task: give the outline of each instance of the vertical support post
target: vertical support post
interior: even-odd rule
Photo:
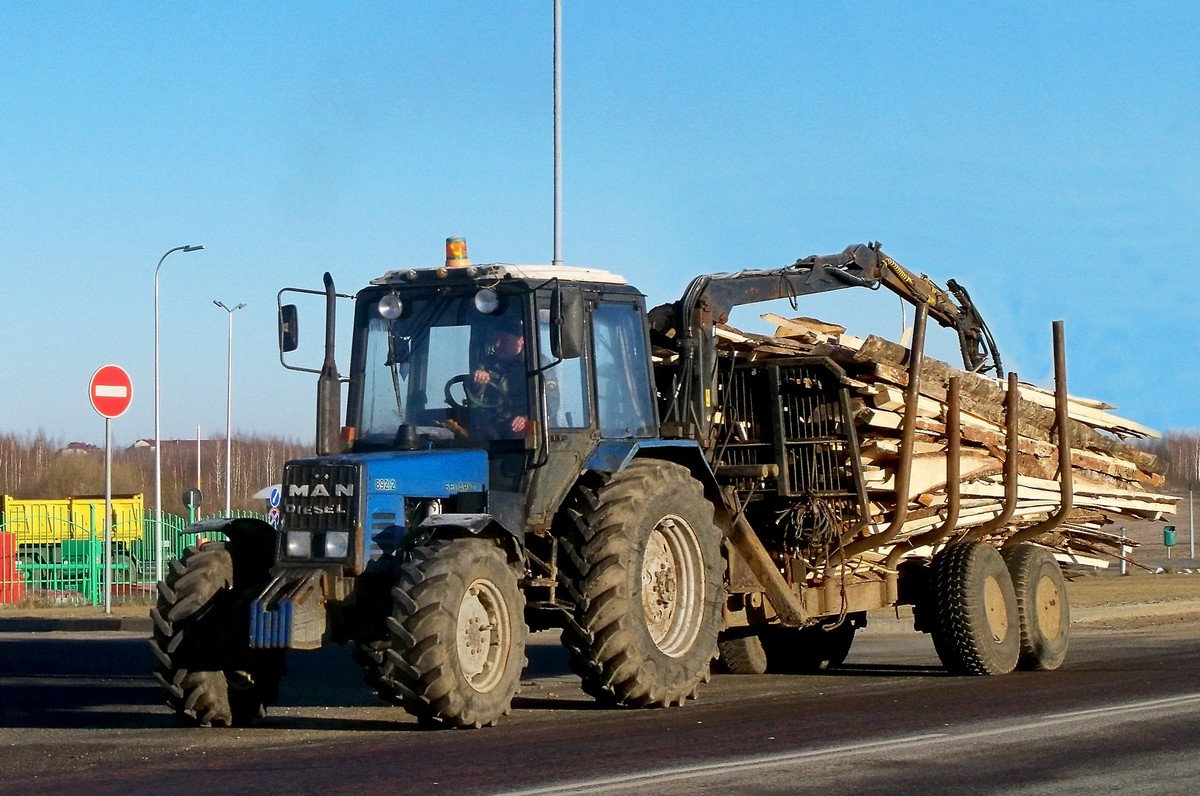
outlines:
[[[103,589],[104,597],[103,601],[105,614],[111,614],[112,570],[112,479],[111,475],[112,465],[112,448],[111,419],[106,417],[105,422],[105,499],[103,545]]]
[[[1008,376],[1005,402],[1006,410],[1006,435],[1004,469],[1004,496],[1001,511],[996,517],[974,528],[962,537],[962,541],[974,541],[1006,528],[1017,506],[1019,478],[1019,384],[1016,372],[1010,372]]]
[[[1072,442],[1068,404],[1069,400],[1066,377],[1065,338],[1063,320],[1053,322],[1053,340],[1055,383],[1056,442],[1058,453],[1058,478],[1060,490],[1060,504],[1054,513],[1045,520],[1018,532],[1004,542],[1003,547],[1012,547],[1035,538],[1039,535],[1053,530],[1065,520],[1073,508],[1073,477],[1071,448]]]
[[[895,508],[889,526],[880,533],[851,541],[843,535],[841,551],[830,556],[826,569],[864,552],[885,546],[898,535],[907,519],[911,471],[921,379],[928,312],[928,304],[917,304],[908,364],[908,382],[905,398],[905,409],[902,423],[899,459],[894,479],[895,487]]]
[[[1120,528],[1122,542],[1120,548],[1120,575],[1127,575],[1127,558],[1129,551],[1129,547],[1125,544],[1126,534],[1125,526]]]
[[[553,14],[553,144],[553,252],[552,265],[561,267],[561,223],[562,207],[561,184],[562,179],[561,156],[561,0],[555,0]]]
[[[937,544],[952,534],[957,526],[961,505],[961,380],[958,376],[948,378],[946,409],[947,456],[946,461],[946,512],[944,520],[941,524],[894,547],[885,561],[885,567],[892,570],[898,564],[903,553],[921,546]]]

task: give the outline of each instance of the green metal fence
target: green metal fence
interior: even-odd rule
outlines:
[[[0,604],[61,604],[104,605],[104,511],[71,514],[49,503],[22,511],[19,517],[0,512]],[[115,602],[143,600],[153,598],[157,571],[155,517],[153,510],[114,512],[111,534],[111,600]],[[192,532],[190,519],[163,513],[162,554],[165,561],[181,556],[188,546],[204,541],[222,539],[222,534]],[[233,517],[266,519],[262,514],[234,510]],[[225,516],[215,513],[195,520]]]

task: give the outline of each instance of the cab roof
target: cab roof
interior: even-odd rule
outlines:
[[[450,268],[395,269],[370,282],[374,285],[385,285],[424,283],[435,280],[484,279],[517,279],[535,281],[546,281],[554,279],[584,283],[599,283],[613,285],[629,284],[624,277],[602,269],[573,266],[558,266],[546,264],[521,265],[493,263]]]

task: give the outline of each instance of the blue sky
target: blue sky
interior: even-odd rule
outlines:
[[[1200,9],[1190,3],[1027,3],[575,2],[564,0],[564,260],[623,273],[655,303],[674,300],[696,273],[777,266],[873,239],[912,270],[966,284],[991,326],[1007,365],[1029,382],[1050,384],[1050,322],[1065,319],[1072,393],[1106,399],[1123,415],[1159,428],[1196,428],[1200,366],[1195,327],[1200,294],[1191,258],[1200,245]],[[234,429],[312,438],[315,383],[280,366],[275,341],[275,293],[284,286],[317,288],[326,269],[347,293],[392,267],[438,265],[446,235],[466,235],[473,262],[548,262],[552,254],[551,2],[237,3],[33,3],[0,0],[0,271],[3,275],[0,429],[102,443],[104,424],[87,403],[87,379],[102,363],[122,364],[134,377],[134,404],[112,427],[118,444],[153,435],[153,271],[163,251],[184,244],[205,244],[205,252],[172,255],[162,267],[160,288],[163,437],[223,436],[225,425],[226,315],[212,301],[248,304],[234,318]],[[897,339],[903,319],[896,298],[845,290],[838,298],[803,305],[799,312]]]

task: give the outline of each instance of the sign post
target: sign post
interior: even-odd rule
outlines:
[[[111,420],[123,414],[129,407],[132,397],[132,384],[128,373],[119,366],[109,364],[101,367],[92,375],[89,386],[89,397],[94,410],[105,418],[105,507],[103,569],[104,610],[106,614],[111,614],[112,568],[112,500],[111,473],[112,467]]]

